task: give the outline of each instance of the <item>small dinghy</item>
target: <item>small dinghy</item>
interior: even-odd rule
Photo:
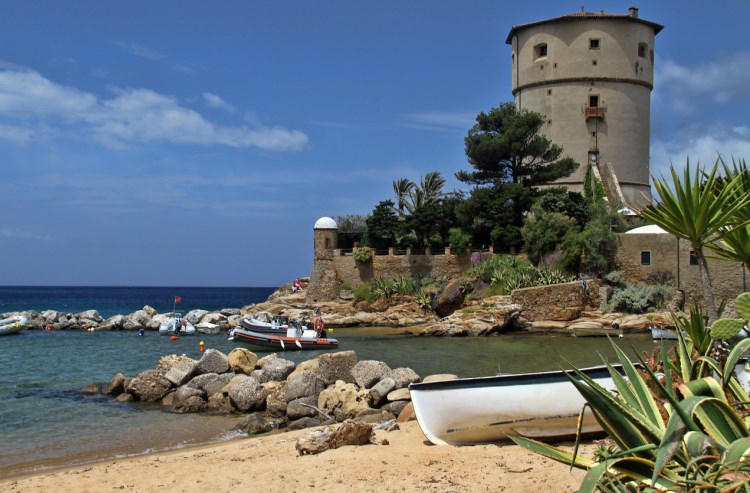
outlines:
[[[457,445],[499,441],[505,439],[508,432],[532,438],[555,439],[575,436],[578,417],[585,401],[562,370],[545,372],[470,378],[424,383],[411,383],[409,388],[417,420],[426,438],[436,445]],[[614,384],[606,367],[600,366],[580,370],[606,389],[615,389]],[[584,415],[582,432],[588,434],[602,432],[601,428],[588,408]]]
[[[174,315],[160,324],[159,329],[159,334],[162,335],[176,336],[187,335],[195,335],[197,331],[195,327],[190,322],[183,318],[182,312],[174,312]]]
[[[231,341],[244,343],[260,347],[284,350],[303,350],[334,349],[338,347],[338,340],[325,337],[325,331],[317,331],[303,327],[298,328],[292,327],[288,329],[284,335],[276,334],[254,332],[239,327],[231,330],[229,340]]]
[[[286,335],[287,331],[290,327],[289,322],[287,317],[280,316],[276,316],[267,321],[259,318],[249,317],[242,318],[240,321],[241,328],[258,333],[268,333]]]
[[[15,316],[0,320],[0,336],[7,335],[16,334],[27,328],[27,318],[22,316]]]

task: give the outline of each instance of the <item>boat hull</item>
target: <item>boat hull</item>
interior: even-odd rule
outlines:
[[[12,317],[0,320],[0,336],[5,335],[17,334],[27,328],[27,318],[20,316]]]
[[[573,330],[575,337],[603,337],[607,336],[612,337],[619,337],[623,335],[622,329],[605,328],[583,327],[574,327]]]
[[[285,335],[289,327],[288,324],[277,324],[270,322],[263,322],[263,321],[248,317],[240,320],[240,325],[246,330],[258,333],[268,333]]]
[[[417,420],[425,436],[433,443],[439,445],[459,445],[499,441],[507,438],[506,433],[512,433],[528,437],[549,439],[575,436],[578,416],[585,403],[584,399],[562,371],[459,379],[437,382],[411,384],[409,388]],[[583,370],[599,384],[608,389],[614,389],[614,384],[606,367],[596,367]],[[583,421],[582,433],[589,434],[603,431],[587,407]]]
[[[162,323],[159,328],[159,334],[162,335],[174,336],[187,335],[196,335],[196,328],[189,322],[184,326],[184,319],[170,318]],[[178,332],[177,328],[181,329]]]
[[[231,331],[229,340],[261,347],[279,350],[310,350],[333,349],[338,348],[338,340],[330,338],[290,337],[283,335],[259,333],[242,329],[236,328]]]

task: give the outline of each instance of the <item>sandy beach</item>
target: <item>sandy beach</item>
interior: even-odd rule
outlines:
[[[375,444],[360,446],[347,446],[315,455],[299,456],[295,448],[296,439],[311,433],[311,429],[283,433],[131,458],[107,461],[3,480],[0,484],[0,492],[88,492],[95,493],[111,491],[156,492],[230,492],[258,490],[294,492],[315,491],[338,492],[364,491],[391,492],[497,492],[568,492],[577,490],[585,473],[531,453],[522,448],[509,443],[459,447],[431,445],[425,438],[416,421],[399,424],[400,429],[392,431],[375,431]],[[582,449],[589,457],[593,446],[589,444]]]

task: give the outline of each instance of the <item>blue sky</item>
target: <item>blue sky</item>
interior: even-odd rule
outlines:
[[[392,180],[403,177],[416,181],[427,172],[438,170],[448,179],[448,190],[463,188],[452,175],[467,166],[462,140],[477,113],[511,100],[510,49],[504,42],[511,26],[579,11],[583,2],[413,1],[354,2],[350,1],[34,1],[8,0],[0,7],[0,263],[0,284],[55,285],[275,286],[311,272],[313,224],[319,217],[369,213],[379,201],[392,198]],[[663,1],[640,4],[640,17],[666,25],[656,40],[656,87],[652,95],[652,172],[658,174],[689,159],[710,163],[718,154],[750,158],[750,48],[745,38],[750,2]],[[634,2],[584,2],[587,11],[625,12]]]

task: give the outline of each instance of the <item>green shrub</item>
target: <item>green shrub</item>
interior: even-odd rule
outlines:
[[[371,283],[363,283],[356,286],[353,291],[354,301],[356,303],[362,301],[366,301],[371,303],[378,299],[379,296],[373,291]]]
[[[609,312],[644,313],[665,308],[667,303],[671,298],[674,290],[670,287],[665,285],[650,285],[642,283],[634,284],[627,284],[625,288],[614,290],[609,302],[602,304],[602,311]]]
[[[362,264],[366,264],[372,261],[373,254],[372,253],[372,249],[368,247],[355,247],[352,252],[355,262]]]
[[[471,240],[471,235],[458,228],[450,228],[448,241],[453,252],[457,255],[464,255],[468,254],[469,247]]]

